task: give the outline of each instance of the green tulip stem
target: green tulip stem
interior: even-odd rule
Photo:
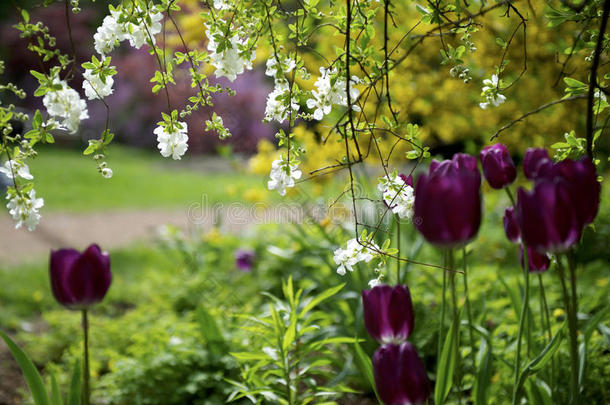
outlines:
[[[540,302],[541,321],[541,325],[547,332],[547,336],[550,342],[552,338],[552,333],[550,321],[550,314],[543,282],[542,275],[541,273],[538,273],[538,277],[540,294],[539,298]],[[555,371],[555,360],[554,356],[551,360],[551,381],[554,381]]]
[[[442,285],[441,308],[441,313],[439,323],[438,339],[437,356],[437,361],[440,361],[441,357],[442,350],[443,340],[444,335],[443,330],[445,316],[446,298],[447,274],[446,265],[447,267],[447,251],[443,250],[443,272]]]
[[[452,249],[448,249],[448,253],[449,270],[450,268],[449,278],[451,290],[452,303],[453,321],[454,325],[459,325],[458,320],[458,310],[457,295],[455,279],[455,270],[454,253]],[[455,371],[455,379],[458,391],[458,404],[461,404],[461,370],[459,344],[459,327],[452,328],[454,336],[453,339],[457,344],[458,350],[456,358]]]
[[[529,310],[529,260],[527,248],[522,241],[524,268],[524,293],[523,304],[521,310],[519,322],[517,341],[516,357],[514,367],[514,380],[512,404],[516,405],[519,398],[518,386],[521,363],[521,350],[523,334],[525,323]]]
[[[397,257],[400,257],[401,247],[401,231],[400,220],[398,216],[399,215],[395,215],[396,228],[397,238]],[[396,271],[397,283],[398,285],[402,284],[403,281],[401,275],[401,264],[400,259],[396,259]]]
[[[476,353],[475,343],[473,332],[473,320],[470,303],[468,289],[468,282],[467,277],[468,273],[467,268],[467,258],[466,247],[464,246],[462,250],[463,260],[463,281],[465,298],[465,302],[467,314],[469,330],[469,337],[471,348],[472,364],[474,369],[476,366],[476,359],[475,361]]]
[[[84,337],[83,352],[83,389],[82,393],[83,399],[83,405],[90,405],[90,376],[89,353],[88,347],[89,341],[89,326],[87,309],[82,309],[82,325]]]
[[[577,294],[576,265],[572,251],[568,251],[566,255],[568,260],[569,274],[570,278],[571,296],[570,310],[568,313],[568,318],[570,342],[571,362],[572,367],[571,374],[571,381],[572,405],[577,405],[580,403],[579,376],[578,378],[579,370],[578,331],[577,316],[578,311]]]

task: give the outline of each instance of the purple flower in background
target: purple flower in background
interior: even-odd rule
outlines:
[[[492,188],[497,189],[501,189],[511,184],[516,179],[516,169],[513,161],[509,154],[508,150],[505,145],[499,143],[484,148],[480,153],[480,158],[484,177]]]
[[[553,163],[550,159],[546,150],[542,148],[528,148],[524,156],[523,163],[523,171],[526,177],[530,180],[535,180],[539,175],[548,173],[552,169]]]
[[[235,253],[235,264],[238,269],[245,272],[250,272],[253,266],[255,257],[255,252],[251,250],[239,249]]]
[[[548,252],[559,252],[567,250],[579,240],[582,229],[582,225],[572,200],[571,191],[564,181],[554,181],[547,179],[543,179],[536,184],[533,190],[528,192],[521,188],[518,191],[517,212],[516,212],[522,239],[527,246],[541,253]]]
[[[382,344],[389,343],[398,343],[406,341],[413,329],[414,325],[414,314],[411,297],[408,287],[402,285],[398,285],[393,287],[386,285],[381,285],[368,290],[362,290],[362,297],[365,327],[370,335],[377,341]]]
[[[70,309],[86,309],[90,306],[101,301],[106,294],[110,286],[112,278],[110,267],[110,258],[108,254],[101,251],[98,245],[92,243],[82,254],[73,249],[62,249],[55,251],[51,251],[50,260],[50,280],[53,293],[57,301]]]
[[[505,213],[503,219],[503,223],[506,235],[509,240],[514,243],[519,243],[521,235],[520,236],[520,231],[514,209],[512,206],[506,208]]]
[[[433,244],[446,247],[451,247],[467,243],[476,236],[481,222],[481,196],[480,191],[481,177],[477,167],[476,157],[464,154],[455,154],[452,160],[446,160],[442,162],[433,161],[430,166],[429,174],[424,174],[419,177],[416,187],[414,209],[414,225],[427,241]]]
[[[549,268],[550,264],[550,259],[546,253],[540,253],[535,250],[528,247],[528,251],[529,273],[540,273],[544,272]],[[521,266],[525,269],[523,250],[522,246],[520,249],[520,258]]]
[[[378,394],[386,405],[399,405],[424,404],[430,393],[430,386],[424,366],[414,346],[407,341],[399,345],[391,344],[382,346],[376,351],[373,357],[373,366],[375,382]]]

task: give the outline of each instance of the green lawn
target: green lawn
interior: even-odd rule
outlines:
[[[36,193],[45,199],[45,210],[81,212],[109,209],[129,208],[176,207],[202,201],[202,196],[207,194],[208,202],[231,202],[240,199],[240,193],[230,193],[229,185],[234,190],[241,190],[253,188],[265,190],[267,181],[262,177],[230,170],[218,171],[204,170],[206,156],[193,156],[180,161],[165,159],[153,151],[146,151],[113,145],[109,149],[107,160],[114,173],[112,179],[105,179],[98,173],[94,160],[75,149],[64,149],[57,147],[41,148],[37,157],[30,162],[31,173],[35,176]]]

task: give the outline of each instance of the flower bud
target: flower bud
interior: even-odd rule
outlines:
[[[496,144],[487,147],[482,150],[480,154],[480,158],[484,177],[492,188],[497,189],[501,189],[511,184],[516,179],[516,169],[513,161],[509,154],[508,150],[504,144]]]
[[[369,334],[377,341],[382,344],[389,343],[400,343],[406,341],[414,327],[414,314],[411,297],[408,287],[402,285],[398,285],[393,287],[386,285],[381,285],[368,290],[362,291],[362,296],[365,326]]]

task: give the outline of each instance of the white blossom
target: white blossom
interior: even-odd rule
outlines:
[[[126,32],[123,25],[118,23],[120,12],[116,11],[111,11],[110,14],[105,17],[101,26],[99,27],[94,35],[94,46],[96,51],[103,56],[111,52],[115,46],[126,38]]]
[[[277,190],[280,195],[284,196],[286,193],[286,188],[291,188],[295,186],[295,180],[300,179],[302,172],[298,169],[298,165],[292,164],[282,158],[281,158],[272,162],[272,168],[270,174],[270,179],[268,182],[268,190]]]
[[[288,117],[289,113],[289,109],[284,100],[290,96],[290,91],[288,83],[285,81],[277,81],[274,90],[268,95],[266,105],[265,116],[265,120],[270,121],[274,120],[280,123],[284,122]],[[300,106],[293,96],[290,101],[292,110],[296,112],[299,110]]]
[[[312,91],[313,98],[307,100],[307,107],[314,110],[313,117],[317,120],[321,120],[326,115],[330,113],[333,105],[338,105],[347,106],[346,81],[344,77],[337,77],[333,85],[332,80],[337,73],[336,69],[332,69],[328,70],[320,66],[320,76],[315,83],[316,90]],[[352,85],[361,82],[356,76],[352,76],[350,83],[350,98],[352,103],[352,109],[356,111],[361,110],[355,102],[361,92]]]
[[[51,91],[45,94],[43,98],[43,103],[47,110],[47,113],[58,122],[61,127],[67,130],[71,133],[75,133],[80,124],[81,120],[89,118],[87,107],[85,100],[81,99],[77,91],[69,87],[65,80],[61,80],[56,76],[53,83],[61,85],[61,89]]]
[[[159,125],[153,132],[157,135],[158,147],[162,156],[167,157],[171,156],[175,160],[180,160],[187,150],[188,146],[187,124],[184,122],[176,122],[174,125],[174,131],[168,133],[168,127]]]
[[[110,76],[105,77],[105,84],[101,79],[99,75],[94,74],[92,70],[86,69],[83,75],[84,79],[83,84],[83,88],[85,92],[86,97],[90,100],[98,99],[99,98],[103,98],[113,93],[113,89],[114,79]]]
[[[491,79],[485,79],[483,82],[484,86],[482,90],[481,96],[487,100],[485,102],[479,103],[480,108],[485,109],[491,105],[497,107],[502,104],[506,101],[506,97],[500,93],[500,83],[497,74],[493,74]]]
[[[14,228],[18,229],[24,225],[31,231],[33,231],[40,221],[39,209],[44,205],[44,200],[41,198],[36,198],[35,190],[33,189],[26,193],[16,193],[12,195],[7,195],[8,202],[7,207],[12,218],[17,221]]]
[[[405,182],[396,172],[392,173],[379,179],[378,189],[382,194],[383,201],[388,205],[393,213],[398,215],[402,219],[411,219],[413,215],[413,208],[415,199],[413,187],[405,183]]]
[[[226,10],[230,9],[231,6],[230,1],[226,0],[214,0],[214,8],[220,10]]]
[[[4,163],[4,167],[0,167],[0,173],[4,174],[9,180],[14,180],[14,174],[16,177],[20,177],[26,180],[32,180],[33,178],[26,163],[19,162],[16,160],[9,160]]]
[[[131,46],[138,49],[149,39],[149,33],[152,44],[156,44],[154,35],[155,35],[161,32],[162,28],[161,20],[163,19],[163,15],[158,12],[152,12],[148,14],[151,20],[151,25],[149,25],[144,18],[138,20],[137,24],[130,22],[125,24],[124,28],[126,33],[125,36],[129,41]]]
[[[106,167],[101,169],[101,173],[103,177],[108,179],[112,177],[113,176],[113,172],[111,168]]]
[[[266,61],[266,68],[265,75],[273,77],[277,74],[277,60],[274,54]],[[292,58],[279,56],[281,62],[284,66],[282,72],[287,73],[291,72],[296,66],[295,60]]]
[[[347,270],[353,273],[353,266],[360,262],[369,262],[374,258],[375,252],[370,248],[379,249],[379,248],[373,241],[365,242],[361,245],[355,238],[348,241],[345,249],[340,248],[334,251],[334,262],[338,265],[337,272],[340,275],[345,275]]]
[[[219,45],[213,37],[217,32],[208,26],[206,33],[208,40],[208,47],[210,62],[216,69],[215,74],[217,78],[225,77],[231,81],[234,81],[238,75],[243,73],[245,69],[252,70],[252,62],[256,56],[254,50],[247,50],[243,49],[247,46],[247,39],[240,39],[239,32],[230,32],[228,40],[230,47],[228,46],[220,52],[216,51]]]

